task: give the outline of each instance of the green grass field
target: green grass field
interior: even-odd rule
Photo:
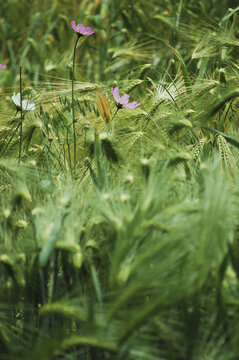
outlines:
[[[234,0],[127,0],[51,0],[6,0],[0,0],[0,62],[7,67],[0,70],[0,360],[238,360],[239,354],[239,89],[239,5]],[[71,21],[94,29],[72,28]]]

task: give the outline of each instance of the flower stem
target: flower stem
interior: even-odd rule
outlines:
[[[76,49],[80,36],[77,36],[77,39],[74,46],[73,56],[73,60],[72,77],[72,116],[73,134],[74,152],[74,169],[75,171],[76,163],[76,141],[75,124],[75,120],[74,103],[74,79],[75,63],[75,59]]]
[[[22,67],[20,64],[20,113],[21,117],[20,130],[20,135],[19,152],[19,157],[18,161],[20,164],[21,158],[22,141],[22,125],[23,119],[22,102]]]
[[[68,157],[70,169],[70,170],[72,174],[72,168],[71,155],[69,137],[69,130],[70,132],[69,128],[71,127],[71,123],[68,127],[67,125],[67,135],[66,140],[68,153]]]
[[[119,111],[120,107],[117,107],[117,109],[113,115],[111,120],[112,122],[112,136],[114,133],[114,121],[113,120],[118,111]]]

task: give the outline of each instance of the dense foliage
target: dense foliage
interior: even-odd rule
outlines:
[[[228,0],[151,0],[92,0],[70,1],[8,0],[0,3],[0,61],[8,67],[0,72],[0,360],[77,360],[127,359],[138,360],[237,360],[239,352],[239,249],[238,216],[239,106],[239,6]],[[94,35],[81,37],[76,47],[75,68],[73,72],[73,50],[77,37],[71,26],[72,19],[94,29]],[[142,104],[133,110],[118,106],[111,93],[111,87],[119,87],[120,95],[130,94],[130,100]],[[11,95],[20,91],[29,103],[19,103],[17,112]],[[34,111],[26,107],[35,103]]]

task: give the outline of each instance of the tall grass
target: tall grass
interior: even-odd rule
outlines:
[[[238,34],[238,8],[229,1],[195,1],[57,1],[47,2],[34,0],[31,4],[11,0],[1,5],[0,33],[1,43],[1,60],[8,68],[0,72],[0,190],[1,194],[0,225],[0,359],[68,360],[85,359],[182,360],[186,359],[237,360],[239,351],[238,304],[239,279],[238,236],[238,97],[239,93]],[[76,53],[74,93],[72,98],[72,51],[76,36],[69,25],[72,19],[96,30],[91,39],[82,38],[80,51]],[[36,104],[36,110],[18,114],[10,96],[19,89],[19,65],[22,65],[22,95]],[[109,89],[120,87],[120,94],[129,93],[141,106],[133,110],[123,108],[114,115],[117,107]],[[74,133],[72,127],[72,107],[76,119]],[[71,161],[75,157],[73,173]]]

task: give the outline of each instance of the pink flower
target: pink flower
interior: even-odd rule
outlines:
[[[72,21],[71,24],[73,29],[78,35],[79,36],[88,36],[94,34],[94,31],[89,27],[85,27],[81,24],[78,24],[76,27],[75,21]]]
[[[5,65],[0,64],[0,69],[6,69],[8,67]]]
[[[119,94],[119,89],[117,86],[114,90],[114,88],[111,88],[111,92],[117,104],[117,106],[119,109],[123,107],[130,108],[128,109],[133,109],[139,106],[141,104],[134,101],[130,103],[129,104],[129,100],[130,96],[126,94],[124,94],[121,98]]]

